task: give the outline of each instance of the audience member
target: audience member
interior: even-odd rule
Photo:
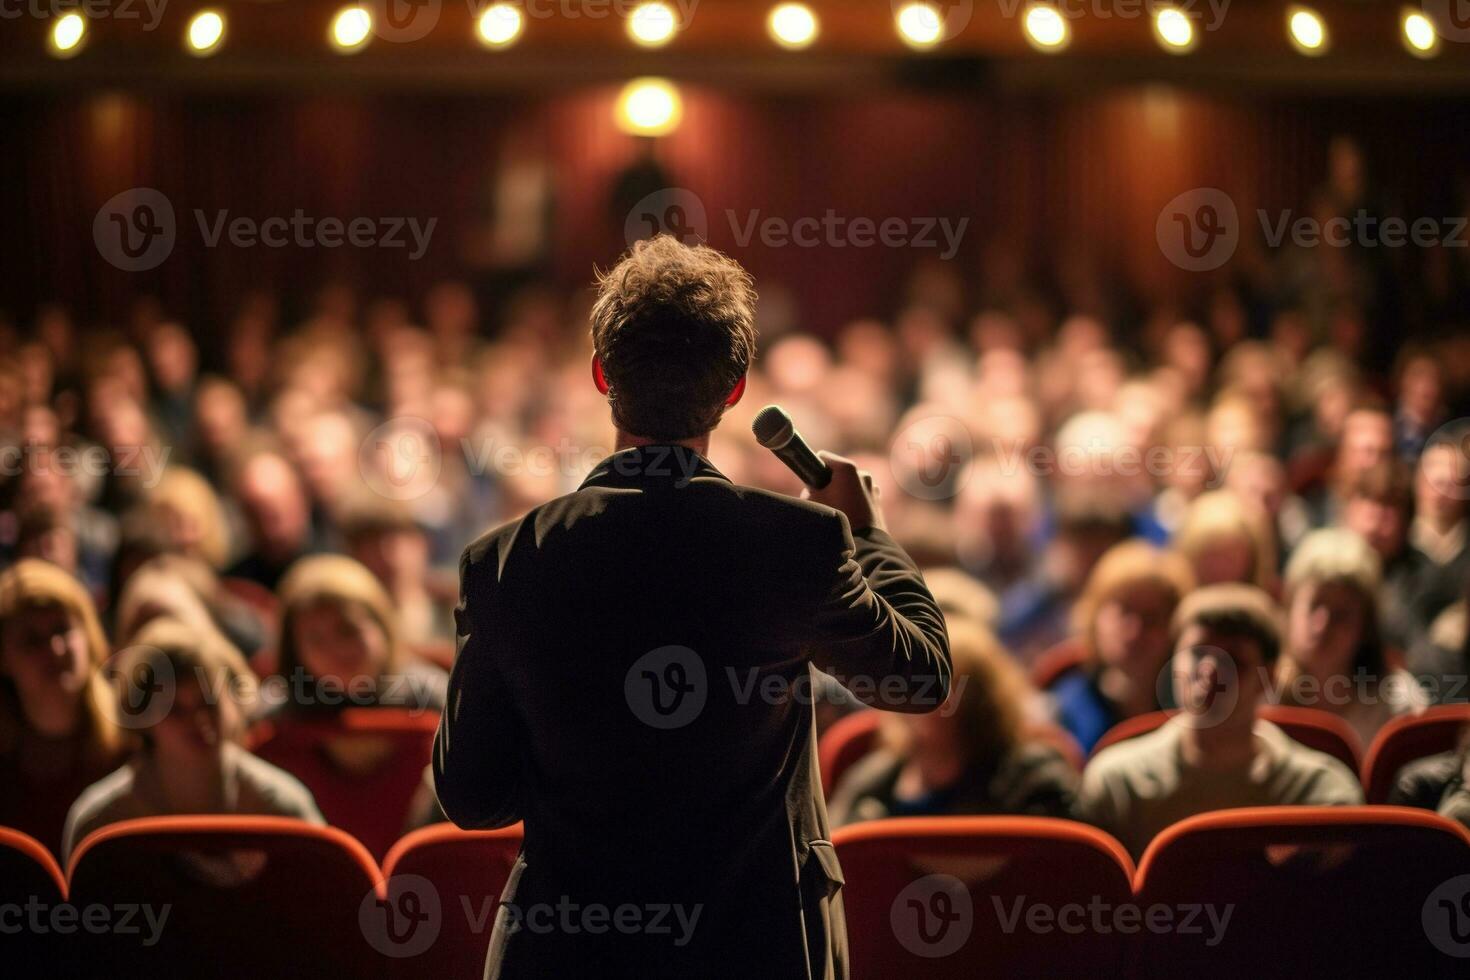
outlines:
[[[1061,817],[1074,817],[1076,774],[1057,750],[1028,731],[1027,706],[1036,696],[1017,665],[989,632],[972,622],[949,621],[953,674],[951,698],[938,711],[926,714],[895,714],[883,716],[880,748],[856,764],[840,781],[829,809],[834,825],[895,816],[978,814],[1015,814]]]
[[[135,644],[120,654],[116,667],[120,681],[115,695],[122,709],[138,719],[141,744],[124,766],[89,787],[77,798],[66,819],[63,853],[68,856],[89,834],[106,825],[127,819],[173,814],[248,814],[292,817],[319,824],[324,822],[309,792],[292,777],[242,748],[245,721],[254,711],[255,679],[240,654],[217,637],[201,637],[185,623],[156,618],[140,631]],[[133,684],[133,677],[149,677],[146,685]]]
[[[1284,575],[1287,624],[1284,654],[1275,674],[1281,702],[1329,711],[1346,720],[1358,736],[1360,746],[1366,748],[1387,720],[1423,709],[1427,702],[1419,683],[1401,667],[1390,666],[1379,627],[1380,562],[1377,554],[1359,534],[1343,529],[1325,529],[1310,533],[1294,552]]]
[[[1075,633],[1086,658],[1082,666],[1063,675],[1050,687],[1059,723],[1076,738],[1084,751],[1090,751],[1105,732],[1120,721],[1163,708],[1170,688],[1165,670],[1172,653],[1170,625],[1176,607],[1193,587],[1193,575],[1183,558],[1137,539],[1114,546],[1097,564],[1074,608]]]
[[[1186,598],[1174,615],[1173,695],[1182,710],[1156,731],[1110,746],[1092,759],[1084,771],[1080,795],[1082,817],[1117,837],[1136,859],[1161,829],[1195,813],[1246,806],[1360,804],[1363,798],[1355,774],[1336,759],[1293,742],[1277,726],[1256,717],[1281,646],[1279,611],[1270,596],[1253,586],[1224,584],[1202,587]]]
[[[103,672],[110,650],[91,599],[82,585],[62,569],[29,557],[0,573],[0,786],[0,824],[26,832],[59,854],[66,812],[81,790],[118,765],[126,749],[127,733],[121,726]]]

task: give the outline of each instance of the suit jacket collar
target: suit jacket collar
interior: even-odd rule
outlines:
[[[677,445],[649,445],[628,448],[615,453],[598,464],[580,485],[579,490],[594,486],[620,488],[652,488],[656,487],[683,488],[696,478],[712,478],[729,482],[708,460],[693,450]]]

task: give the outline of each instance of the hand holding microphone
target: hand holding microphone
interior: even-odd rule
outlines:
[[[853,533],[874,527],[884,529],[884,521],[871,474],[858,469],[851,460],[828,452],[814,453],[796,430],[790,415],[775,404],[761,410],[753,421],[752,428],[758,442],[770,450],[807,485],[801,497],[832,507],[846,515]]]

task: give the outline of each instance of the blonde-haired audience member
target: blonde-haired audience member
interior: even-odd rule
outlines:
[[[257,692],[253,675],[239,653],[218,637],[202,637],[187,625],[161,617],[148,623],[118,659],[116,696],[138,729],[143,745],[124,766],[86,789],[72,806],[66,822],[63,851],[68,856],[87,835],[110,823],[148,816],[176,814],[248,814],[293,817],[319,824],[324,822],[309,791],[292,776],[252,755],[239,744]]]
[[[81,790],[120,764],[126,753],[126,732],[119,726],[103,670],[110,651],[91,598],[80,582],[62,569],[38,559],[23,559],[0,574],[0,788],[0,824],[26,832],[59,854],[66,811]]]
[[[1194,585],[1193,573],[1184,558],[1136,538],[1114,546],[1099,560],[1073,610],[1076,632],[1087,656],[1082,666],[1063,675],[1050,687],[1058,722],[1076,738],[1085,751],[1089,751],[1106,731],[1122,720],[1162,708],[1161,695],[1167,699],[1168,685],[1161,682],[1172,651],[1169,626],[1176,607]]]
[[[1233,582],[1253,585],[1274,593],[1276,559],[1273,536],[1267,526],[1268,515],[1258,513],[1238,496],[1228,490],[1211,490],[1193,500],[1172,545],[1191,563],[1197,583],[1201,586]]]
[[[1182,602],[1174,617],[1173,695],[1183,709],[1157,730],[1110,746],[1092,758],[1084,772],[1079,800],[1083,818],[1114,835],[1136,859],[1162,829],[1189,816],[1208,811],[1247,806],[1361,804],[1362,794],[1356,775],[1336,759],[1296,743],[1276,726],[1255,717],[1265,697],[1269,673],[1279,654],[1281,632],[1277,605],[1264,591],[1249,585],[1223,584],[1198,589]]]
[[[1027,735],[1027,706],[1035,695],[1020,668],[989,631],[972,622],[956,619],[949,622],[953,675],[951,696],[939,710],[928,714],[884,714],[880,748],[860,761],[841,779],[829,807],[834,825],[895,816],[985,814],[1017,814],[1063,817],[1075,816],[1076,773],[1056,749]]]
[[[191,557],[201,559],[214,569],[224,568],[230,557],[229,524],[217,493],[208,481],[194,470],[179,466],[171,466],[165,469],[157,485],[149,491],[147,499],[149,509],[164,529],[173,551]]]
[[[1363,747],[1367,747],[1383,724],[1394,717],[1422,710],[1428,701],[1415,678],[1403,669],[1389,667],[1379,630],[1378,599],[1381,583],[1381,562],[1375,550],[1359,535],[1347,529],[1329,528],[1307,534],[1293,554],[1284,573],[1287,622],[1285,653],[1277,669],[1276,681],[1283,703],[1330,711],[1350,723]]]
[[[391,598],[379,579],[362,563],[340,555],[318,555],[301,559],[289,569],[278,590],[281,605],[277,671],[291,695],[282,707],[288,713],[380,706],[443,711],[448,677],[443,670],[414,656],[405,644]]]

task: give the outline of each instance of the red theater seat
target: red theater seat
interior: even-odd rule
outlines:
[[[1087,648],[1080,638],[1073,637],[1061,641],[1041,653],[1030,670],[1030,678],[1033,685],[1039,690],[1047,690],[1064,675],[1086,663],[1088,659]]]
[[[311,791],[326,820],[360,840],[375,857],[382,857],[403,832],[411,805],[431,756],[438,719],[437,713],[383,708],[348,708],[322,718],[289,718],[264,724],[252,736],[253,752],[294,775]],[[327,754],[326,744],[333,739],[383,740],[383,758],[367,772],[355,773],[340,768]]]
[[[69,936],[55,931],[50,927],[50,913],[64,901],[66,888],[62,873],[51,853],[34,838],[11,828],[0,827],[0,910],[4,910],[4,918],[0,920],[0,972],[16,977],[53,975],[58,976],[75,975],[74,961],[69,957],[74,945]],[[33,928],[31,918],[33,908],[41,917],[42,929]]]
[[[1347,722],[1335,714],[1317,709],[1280,705],[1265,705],[1258,710],[1258,717],[1275,724],[1294,740],[1310,748],[1330,755],[1342,762],[1356,775],[1361,764],[1361,746],[1356,733]]]
[[[1255,977],[1464,977],[1467,962],[1444,953],[1434,942],[1453,943],[1458,929],[1464,950],[1470,951],[1470,915],[1463,904],[1470,893],[1470,831],[1433,814],[1400,807],[1254,807],[1197,815],[1167,829],[1152,842],[1141,861],[1136,890],[1140,907],[1165,906],[1180,923],[1183,910],[1210,904],[1221,921],[1227,908],[1231,917],[1217,930],[1203,911],[1193,918],[1202,931],[1164,930],[1141,932],[1132,946],[1129,976],[1230,978]]]
[[[1080,969],[1097,978],[1119,976],[1124,954],[1121,934],[1073,928],[1090,915],[1089,904],[1104,903],[1114,907],[1129,901],[1133,864],[1119,843],[1101,831],[1070,821],[1031,817],[893,818],[845,827],[833,834],[846,882],[843,891],[854,980],[891,980],[909,977],[939,980],[982,977],[1043,977],[1075,975]]]
[[[882,716],[877,710],[861,710],[837,720],[821,737],[819,744],[819,765],[824,793],[829,799],[841,778],[852,765],[872,751],[876,744]]]
[[[384,863],[385,886],[391,896],[423,888],[426,881],[433,889],[442,917],[442,926],[436,940],[424,950],[398,961],[403,977],[478,977],[482,970],[499,901],[521,846],[523,835],[521,824],[493,831],[470,832],[444,823],[410,833],[393,846]]]
[[[1421,758],[1455,749],[1470,720],[1470,704],[1432,706],[1421,714],[1393,719],[1383,726],[1366,752],[1362,769],[1362,780],[1367,802],[1373,804],[1386,802],[1400,770],[1407,764]]]
[[[1334,715],[1315,709],[1273,705],[1265,705],[1258,712],[1258,717],[1275,724],[1294,740],[1310,748],[1331,755],[1344,763],[1354,773],[1358,772],[1360,755],[1356,735],[1348,724]],[[1124,720],[1106,732],[1091,751],[1094,757],[1104,749],[1119,742],[1155,731],[1176,711],[1156,711]]]
[[[343,832],[284,818],[227,816],[174,816],[127,821],[102,828],[78,845],[68,873],[73,904],[152,909],[162,927],[154,930],[145,914],[133,917],[140,934],[87,936],[81,948],[87,965],[82,976],[218,976],[243,977],[369,976],[382,971],[382,959],[371,943],[382,917],[379,870],[363,846]]]
[[[830,799],[843,776],[852,766],[877,747],[881,713],[873,710],[864,710],[840,719],[822,735],[819,745],[819,762],[824,793]],[[1085,755],[1074,737],[1060,726],[1048,723],[1038,723],[1028,726],[1027,733],[1029,738],[1046,744],[1057,750],[1074,768],[1080,771],[1085,761]]]

